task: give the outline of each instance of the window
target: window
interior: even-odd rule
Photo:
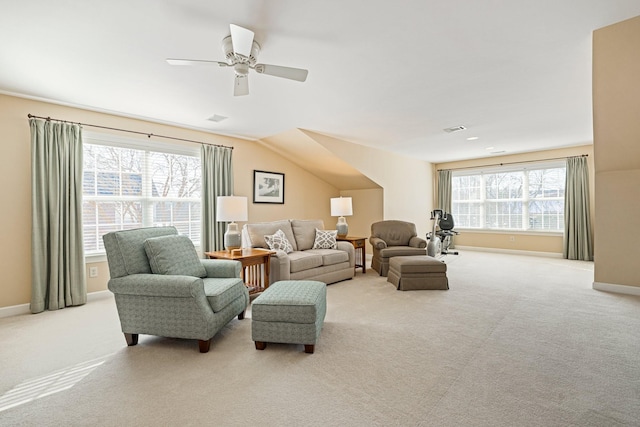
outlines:
[[[123,143],[121,139],[107,137],[84,137],[83,192],[83,226],[85,254],[91,255],[105,252],[101,236],[110,231],[143,227],[174,225],[179,233],[189,236],[197,247],[200,241],[201,195],[201,168],[199,155],[191,150],[187,154],[171,152],[169,148],[157,143],[150,147],[148,143],[137,142]]]
[[[452,214],[455,219],[457,227],[464,228],[496,230],[544,231],[559,232],[564,230],[564,215],[565,165],[556,163],[526,167],[491,169],[484,169],[452,171]]]

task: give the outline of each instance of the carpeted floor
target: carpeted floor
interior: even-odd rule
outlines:
[[[593,263],[469,251],[447,258],[450,291],[398,291],[373,271],[328,287],[328,314],[315,354],[305,354],[301,345],[269,344],[265,351],[256,351],[250,338],[250,309],[245,320],[234,320],[213,340],[210,353],[199,354],[196,342],[141,335],[138,346],[127,348],[120,332],[114,301],[109,297],[83,306],[39,314],[0,319],[2,375],[0,379],[0,425],[42,426],[249,425],[280,426],[640,426],[640,298],[593,291]]]

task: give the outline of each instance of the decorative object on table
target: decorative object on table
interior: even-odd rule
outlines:
[[[339,216],[338,221],[336,225],[337,233],[338,237],[343,237],[347,236],[348,232],[348,225],[344,217],[353,215],[352,204],[352,197],[340,197],[338,198],[331,198],[331,216]]]
[[[280,173],[254,170],[253,199],[253,203],[265,203],[284,204],[284,174]]]
[[[219,222],[229,222],[227,229],[224,235],[224,246],[226,250],[230,251],[241,247],[241,233],[235,221],[247,221],[248,217],[247,206],[247,198],[242,196],[217,196],[216,219]]]

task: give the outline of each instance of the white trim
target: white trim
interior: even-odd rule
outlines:
[[[515,229],[502,229],[470,228],[458,227],[456,226],[454,230],[466,233],[489,234],[514,235],[534,236],[559,237],[564,237],[564,231],[550,231],[546,230],[542,231],[527,230]]]
[[[640,286],[621,285],[617,284],[613,284],[598,282],[593,281],[593,289],[595,290],[615,293],[631,295],[640,296]]]
[[[30,304],[22,304],[18,305],[11,306],[5,307],[0,307],[0,318],[3,318],[27,314],[31,314],[30,309]],[[111,292],[107,290],[103,291],[92,292],[87,294],[87,303],[98,300],[113,296]]]
[[[473,251],[488,252],[499,253],[520,255],[533,256],[543,257],[550,258],[562,258],[564,254],[560,253],[550,252],[532,251],[518,250],[495,248],[481,247],[469,246],[465,246],[455,245],[455,248],[452,248],[452,250],[458,250],[456,249]]]

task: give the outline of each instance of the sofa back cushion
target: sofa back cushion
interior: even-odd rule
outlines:
[[[291,220],[291,225],[297,246],[297,250],[307,250],[312,249],[316,235],[316,228],[323,230],[324,228],[324,224],[322,220]]]
[[[246,224],[243,227],[249,240],[247,243],[254,248],[263,248],[267,249],[269,248],[264,238],[265,235],[274,235],[278,230],[282,230],[294,251],[298,250],[292,229],[291,224],[289,220],[280,220],[280,221]]]
[[[415,224],[408,222],[396,220],[386,220],[371,224],[371,233],[373,237],[377,237],[385,241],[388,246],[408,246],[411,238],[417,235]]]
[[[105,246],[111,278],[123,277],[132,274],[137,274],[152,273],[152,271],[145,251],[144,244],[146,239],[154,237],[178,234],[176,227],[169,226],[167,227],[152,227],[117,231],[108,233],[103,236],[103,241]]]

